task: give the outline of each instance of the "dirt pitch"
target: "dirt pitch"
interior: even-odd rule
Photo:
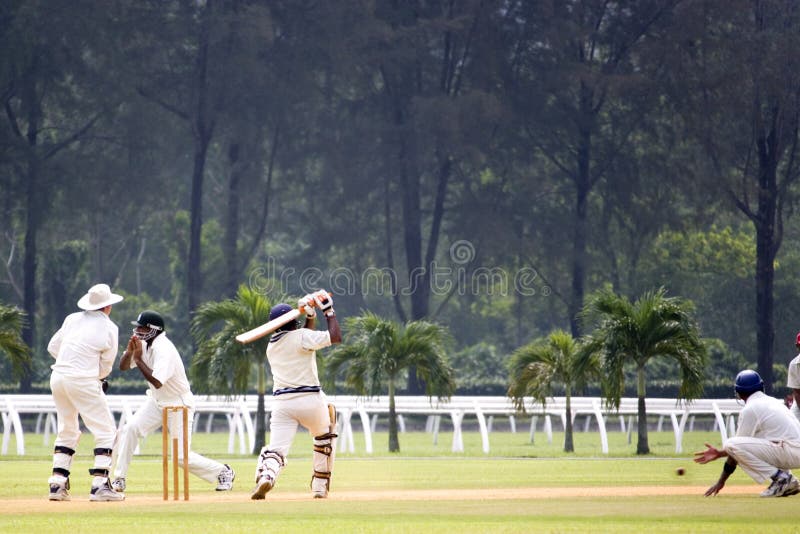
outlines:
[[[331,492],[328,501],[412,501],[525,500],[564,498],[619,497],[652,497],[672,495],[694,495],[702,497],[708,486],[616,486],[612,487],[509,488],[486,491],[466,489],[370,491],[347,491]],[[20,512],[35,513],[96,510],[98,506],[120,506],[124,507],[153,506],[173,506],[191,503],[221,504],[246,500],[255,506],[264,505],[264,501],[249,501],[244,494],[203,493],[190,496],[190,501],[164,501],[160,496],[136,495],[118,503],[91,503],[83,495],[73,496],[73,500],[66,502],[50,502],[44,496],[40,499],[9,499],[0,501],[0,515]],[[312,501],[308,492],[294,493],[277,491],[268,495],[267,501]],[[730,494],[758,496],[762,488],[758,486],[740,485],[730,485],[723,490],[724,494]]]

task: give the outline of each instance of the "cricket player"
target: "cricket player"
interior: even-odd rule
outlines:
[[[256,485],[250,499],[261,500],[272,489],[283,467],[299,425],[305,427],[313,437],[313,470],[311,489],[314,498],[327,498],[329,489],[335,451],[336,412],[334,406],[328,403],[319,381],[316,360],[316,350],[341,342],[341,332],[332,304],[332,297],[325,290],[307,295],[298,301],[298,307],[306,310],[304,327],[300,329],[297,321],[291,321],[273,333],[266,352],[273,378],[273,399],[270,423],[270,443],[261,450],[256,469]],[[282,303],[273,307],[270,312],[270,321],[293,310],[292,306]],[[314,307],[318,307],[326,318],[327,330],[321,331],[314,330],[316,314]]]
[[[118,491],[125,491],[128,467],[140,439],[152,433],[162,426],[162,408],[168,406],[185,406],[189,407],[188,428],[183,429],[182,414],[177,411],[170,413],[167,430],[171,438],[182,440],[182,431],[186,431],[190,448],[194,413],[194,401],[183,363],[175,346],[166,336],[163,317],[155,311],[147,310],[140,313],[136,321],[131,322],[135,328],[120,362],[120,369],[124,371],[136,367],[149,384],[145,403],[124,426],[121,433],[112,487]],[[188,467],[190,472],[208,482],[217,482],[216,491],[231,491],[235,475],[233,469],[228,465],[207,458],[189,450]],[[183,450],[179,448],[179,461],[182,469]]]
[[[118,326],[110,320],[110,313],[113,305],[123,300],[123,296],[112,293],[108,284],[96,284],[76,304],[84,311],[68,314],[60,328],[49,341],[47,350],[55,360],[50,380],[50,385],[57,414],[58,429],[53,454],[52,475],[49,479],[49,501],[69,501],[71,464],[80,438],[79,416],[95,438],[94,465],[88,472],[93,476],[89,500],[94,501],[121,501],[125,496],[113,490],[109,484],[109,472],[112,462],[112,454],[117,435],[115,420],[108,406],[102,382],[111,372],[118,350]]]
[[[789,363],[787,371],[787,387],[791,389],[791,411],[800,421],[800,333],[797,333],[795,346],[798,351],[797,356]]]
[[[800,490],[800,482],[789,470],[800,467],[800,422],[791,414],[782,401],[764,394],[764,384],[759,374],[751,370],[744,370],[737,375],[734,388],[737,396],[746,403],[741,412],[736,436],[729,438],[720,450],[706,443],[706,450],[695,453],[695,463],[704,464],[723,457],[727,457],[718,481],[705,492],[706,497],[717,495],[738,465],[759,484],[771,478],[771,485],[761,493],[761,497],[781,497],[797,494]]]

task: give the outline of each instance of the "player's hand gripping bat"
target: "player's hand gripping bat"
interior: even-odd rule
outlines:
[[[305,311],[305,306],[300,306],[256,328],[238,335],[234,338],[239,342],[244,344],[252,342],[272,333],[281,327],[292,321],[297,320]],[[330,307],[328,303],[332,300],[326,291],[321,297],[323,305]],[[324,290],[315,294],[323,293]]]

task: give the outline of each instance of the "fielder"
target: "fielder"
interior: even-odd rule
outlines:
[[[316,350],[341,342],[341,332],[332,305],[332,298],[325,290],[307,295],[298,301],[298,307],[307,310],[304,328],[298,328],[298,321],[291,321],[273,333],[266,352],[273,378],[273,401],[270,422],[270,443],[261,450],[256,469],[256,486],[252,492],[251,499],[260,501],[272,489],[284,465],[299,424],[306,428],[313,437],[313,473],[311,481],[311,490],[314,498],[327,498],[329,490],[335,451],[336,412],[334,406],[328,403],[319,381],[316,362]],[[315,306],[326,316],[327,331],[314,331],[316,313]],[[278,304],[271,309],[269,319],[274,319],[293,310],[288,304]]]
[[[71,465],[80,437],[79,416],[95,438],[94,465],[88,472],[93,476],[89,500],[94,501],[121,501],[125,496],[113,490],[109,484],[109,472],[112,462],[112,454],[117,435],[116,424],[105,397],[103,382],[112,370],[118,347],[118,327],[109,318],[113,304],[123,301],[123,296],[112,293],[107,284],[96,284],[76,304],[85,311],[68,315],[60,328],[50,339],[47,349],[54,359],[50,381],[50,385],[57,414],[58,430],[54,448],[52,474],[49,480],[49,501],[69,501],[69,480]]]
[[[799,352],[795,358],[791,360],[788,366],[787,387],[792,389],[791,397],[792,399],[790,411],[800,420],[800,333],[797,333],[795,346]]]
[[[768,479],[772,480],[770,486],[761,493],[761,497],[782,497],[800,493],[800,482],[789,470],[800,467],[800,422],[791,414],[782,401],[764,394],[764,384],[759,374],[751,370],[744,370],[737,375],[734,388],[737,396],[746,403],[741,412],[736,436],[729,438],[720,450],[706,443],[707,450],[695,452],[695,462],[704,464],[722,457],[727,457],[718,481],[705,492],[705,496],[717,495],[738,465],[754,480],[760,484]]]
[[[155,311],[146,310],[139,314],[137,320],[132,322],[135,328],[120,362],[120,369],[124,371],[136,366],[149,384],[146,401],[122,428],[112,487],[118,491],[125,491],[128,467],[140,439],[152,433],[162,426],[162,408],[168,406],[185,406],[189,407],[187,437],[191,448],[191,436],[194,413],[194,400],[182,361],[174,344],[166,337],[163,318]],[[216,491],[231,491],[235,475],[233,469],[228,465],[212,460],[190,451],[188,458],[188,466],[191,473],[208,482],[217,482]],[[171,438],[182,440],[182,414],[176,411],[169,415],[167,430]],[[179,460],[182,469],[183,450],[179,448]]]

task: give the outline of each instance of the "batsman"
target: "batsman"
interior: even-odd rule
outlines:
[[[298,301],[298,309],[305,311],[305,322],[302,328],[295,319],[281,327],[272,334],[266,353],[273,379],[273,406],[270,419],[270,443],[260,451],[256,472],[256,485],[251,495],[252,500],[262,500],[274,486],[281,471],[286,466],[288,454],[299,425],[307,429],[313,438],[313,473],[311,481],[311,491],[314,498],[327,498],[329,490],[335,450],[336,411],[333,405],[328,403],[319,381],[316,360],[316,350],[341,342],[341,332],[332,304],[332,298],[326,291],[322,290],[305,296]],[[282,303],[273,307],[270,312],[270,321],[294,310],[290,305]],[[325,317],[328,330],[321,331],[315,330],[316,306]]]

